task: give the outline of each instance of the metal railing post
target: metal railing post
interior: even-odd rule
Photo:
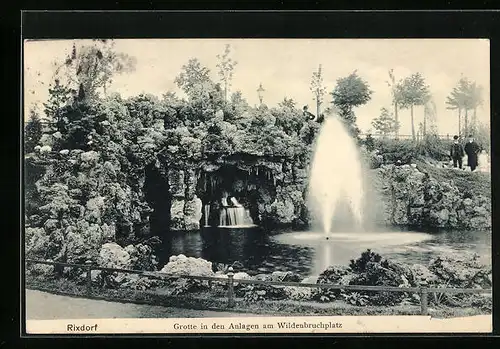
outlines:
[[[231,308],[235,306],[234,291],[234,277],[233,268],[231,267],[228,268],[229,272],[227,273],[228,279],[228,307]]]
[[[92,268],[91,261],[86,261],[86,271],[87,269],[86,276],[86,287],[87,295],[91,295],[92,293],[92,276],[91,271],[92,273]]]
[[[420,295],[421,311],[421,315],[428,315],[428,293],[426,288],[424,287],[423,286],[420,290]]]

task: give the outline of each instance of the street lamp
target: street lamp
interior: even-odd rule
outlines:
[[[258,95],[260,103],[261,105],[263,102],[263,92],[265,92],[265,90],[262,86],[262,83],[260,83],[259,88],[257,90]]]

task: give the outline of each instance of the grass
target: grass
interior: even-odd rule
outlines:
[[[458,170],[451,168],[438,168],[431,165],[424,161],[420,160],[415,162],[421,171],[427,171],[431,177],[435,179],[439,182],[448,182],[453,181],[456,187],[462,192],[471,192],[474,196],[478,195],[482,195],[487,197],[491,197],[491,176],[489,173],[479,172],[473,172]]]
[[[310,301],[296,301],[286,300],[274,301],[270,300],[251,302],[236,297],[234,308],[229,308],[225,297],[216,297],[210,292],[199,292],[181,296],[171,296],[165,293],[165,289],[153,289],[145,291],[140,291],[129,289],[114,289],[94,288],[91,294],[87,295],[85,286],[66,279],[51,279],[27,276],[25,286],[29,289],[38,290],[60,295],[81,297],[116,302],[154,305],[199,310],[206,310],[281,316],[334,315],[346,316],[353,315],[357,316],[372,315],[420,315],[420,305],[374,306],[354,306],[341,301],[336,301],[328,303],[322,303]],[[477,315],[484,315],[485,311],[474,308],[454,308],[442,306],[434,307],[429,306],[429,314],[436,318],[463,317]]]

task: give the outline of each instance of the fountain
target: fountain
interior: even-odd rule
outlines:
[[[351,218],[352,226],[360,231],[364,226],[362,209],[364,200],[363,179],[361,160],[354,140],[337,117],[332,116],[326,119],[316,141],[316,147],[312,164],[309,183],[309,207],[313,217],[313,225],[319,225],[328,238],[332,230],[333,217],[342,219]],[[349,211],[350,215],[345,211],[338,215],[338,210]]]
[[[277,235],[272,239],[278,243],[311,248],[317,251],[315,271],[319,273],[331,265],[340,262],[344,265],[368,248],[378,249],[393,246],[405,246],[425,241],[432,238],[429,234],[412,232],[390,231],[381,231],[372,226],[366,203],[369,195],[365,190],[365,174],[357,145],[340,120],[334,116],[326,118],[316,140],[315,149],[309,177],[308,205],[312,218],[312,231],[302,232],[291,232]]]

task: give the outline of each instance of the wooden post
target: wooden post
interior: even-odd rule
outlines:
[[[228,277],[228,307],[231,308],[235,306],[234,291],[234,277],[233,268],[231,267],[229,267],[229,271],[227,275]]]
[[[92,293],[92,277],[91,273],[92,269],[91,261],[86,261],[87,267],[86,266],[87,271],[86,276],[86,287],[87,295],[91,295]]]
[[[421,310],[421,314],[424,315],[428,315],[428,293],[426,288],[422,287],[420,290],[420,296]]]

